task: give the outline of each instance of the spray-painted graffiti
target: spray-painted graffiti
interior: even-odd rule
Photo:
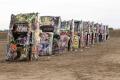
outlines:
[[[52,53],[52,43],[53,39],[52,41],[53,37],[53,33],[47,32],[49,33],[44,33],[44,31],[41,35],[40,42],[41,43],[37,44],[38,53],[40,56],[43,55],[51,55]]]
[[[59,17],[53,16],[40,16],[40,18],[39,19],[38,13],[27,13],[29,14],[25,14],[11,15],[11,19],[9,31],[8,35],[8,39],[9,43],[7,44],[6,59],[9,60],[26,60],[37,59],[39,55],[40,56],[47,55],[51,55],[62,52],[66,51],[67,48],[69,50],[67,51],[76,50],[79,48],[90,47],[90,45],[94,45],[96,43],[102,42],[108,39],[109,35],[108,37],[109,33],[108,26],[100,24],[87,21],[83,21],[75,20],[65,21],[61,22],[61,18],[58,16]]]

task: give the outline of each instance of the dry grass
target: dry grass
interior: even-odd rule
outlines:
[[[120,37],[120,30],[111,30],[110,32],[110,36],[115,37]]]
[[[6,40],[7,38],[7,32],[0,32],[0,40]]]

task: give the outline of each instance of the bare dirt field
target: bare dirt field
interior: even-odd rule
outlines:
[[[5,62],[4,59],[4,53],[3,53],[5,50],[5,42],[2,43],[1,41],[0,46],[0,80],[120,80],[120,38],[119,38],[113,37],[115,38],[109,38],[111,39],[104,43],[96,44],[97,45],[90,47],[92,48],[85,49],[82,51],[73,52],[60,55],[53,56],[39,57],[41,58],[37,61],[27,62]]]

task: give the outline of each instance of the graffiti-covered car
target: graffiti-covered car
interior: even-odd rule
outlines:
[[[61,18],[58,16],[40,16],[40,30],[42,31],[41,38],[39,46],[41,46],[39,48],[40,52],[39,50],[39,55],[51,55],[59,51],[59,44],[58,46],[59,40],[59,34],[60,30]]]
[[[8,38],[7,52],[6,54],[7,60],[31,60],[32,56],[33,45],[35,45],[36,39],[34,35],[37,30],[39,26],[38,19],[38,13],[28,13],[24,14],[18,14],[16,15],[12,14],[11,17],[10,25],[8,35],[9,33]]]

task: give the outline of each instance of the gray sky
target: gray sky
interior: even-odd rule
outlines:
[[[62,20],[76,19],[81,20],[88,21],[92,21],[109,25],[110,27],[119,28],[120,28],[120,0],[0,0],[0,29],[8,29],[10,20],[10,16],[13,12],[13,14],[24,13],[35,12],[39,12],[41,16],[42,15],[46,15],[61,16]]]

